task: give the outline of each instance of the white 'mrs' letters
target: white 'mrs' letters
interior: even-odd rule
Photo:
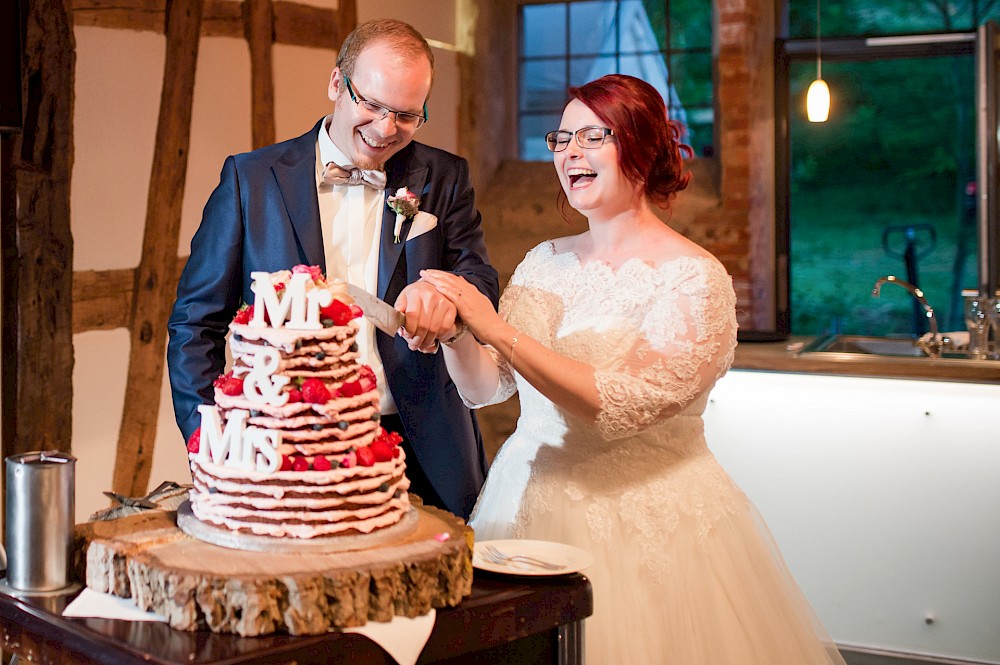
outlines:
[[[280,432],[247,425],[246,420],[250,412],[236,408],[230,412],[224,430],[221,425],[219,411],[216,407],[209,405],[202,405],[197,408],[201,414],[201,429],[199,450],[196,454],[200,462],[207,462],[232,468],[271,473],[279,467],[280,458],[277,452],[281,442]]]

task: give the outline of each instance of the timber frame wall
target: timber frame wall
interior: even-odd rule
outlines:
[[[181,210],[187,166],[195,72],[200,36],[240,36],[248,42],[251,66],[251,123],[254,148],[275,142],[272,44],[279,43],[336,49],[357,22],[356,0],[341,0],[336,11],[279,0],[126,0],[111,6],[100,0],[18,0],[23,131],[3,136],[0,164],[3,298],[2,375],[3,457],[33,450],[71,451],[73,333],[126,327],[131,333],[125,402],[118,438],[112,490],[126,496],[145,495],[151,470],[160,392],[132,388],[161,385],[166,341],[166,324],[184,257],[178,257]],[[75,57],[74,24],[117,29],[152,31],[167,35],[164,74],[148,197],[140,263],[135,269],[73,272],[73,242],[70,223],[70,184],[73,161],[73,118]]]

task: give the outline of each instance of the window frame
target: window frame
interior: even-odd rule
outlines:
[[[775,223],[774,236],[776,275],[776,333],[786,338],[791,332],[791,288],[794,270],[790,260],[791,250],[790,236],[791,218],[791,116],[794,111],[792,105],[802,100],[790,98],[790,75],[792,63],[809,63],[817,61],[821,50],[823,61],[846,62],[871,62],[904,58],[959,56],[976,56],[976,32],[962,30],[900,34],[892,36],[823,38],[820,45],[815,38],[776,38],[774,55],[775,71]],[[977,151],[981,137],[977,135]]]
[[[665,0],[664,24],[665,46],[657,49],[622,53],[620,41],[620,32],[616,30],[614,51],[606,53],[572,52],[570,46],[571,19],[569,7],[574,4],[592,0],[520,0],[517,4],[516,31],[516,96],[514,108],[514,122],[516,129],[515,149],[518,161],[541,161],[526,157],[522,152],[521,128],[523,117],[555,114],[560,115],[567,98],[566,94],[558,108],[539,110],[523,110],[522,83],[525,62],[559,61],[563,63],[566,86],[572,86],[571,69],[574,60],[590,57],[614,58],[616,71],[620,71],[622,57],[647,57],[656,54],[669,64],[672,58],[680,56],[699,55],[707,56],[711,59],[710,98],[685,106],[681,109],[712,110],[712,146],[714,146],[718,120],[717,105],[715,101],[716,92],[714,43],[710,43],[704,46],[681,48],[672,47],[672,21],[670,15],[669,0]],[[566,52],[557,56],[524,56],[524,7],[541,5],[562,5],[566,7],[566,21],[565,26]],[[602,0],[616,3],[616,22],[620,20],[622,4],[625,0]],[[713,0],[709,4],[713,18],[712,41],[714,41],[714,18],[718,4]],[[665,99],[669,112],[676,108],[671,105],[670,99]],[[673,78],[668,67],[668,84],[672,84]]]

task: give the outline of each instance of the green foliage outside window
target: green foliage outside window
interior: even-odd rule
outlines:
[[[877,301],[870,296],[871,286],[879,276],[891,273],[906,279],[911,268],[946,330],[962,330],[961,291],[976,286],[975,196],[967,190],[975,178],[975,138],[974,64],[972,55],[935,55],[917,58],[867,56],[851,61],[823,60],[823,73],[833,97],[829,122],[812,124],[804,118],[805,90],[816,75],[815,61],[800,61],[792,65],[790,82],[791,116],[790,208],[792,333],[810,335],[828,332],[888,335],[920,334],[926,322],[915,317],[912,298],[901,289],[885,289]],[[976,23],[1000,13],[996,2],[918,2],[911,0],[848,0],[822,3],[822,36],[862,36],[973,30]],[[789,36],[815,40],[816,2],[790,1]],[[912,241],[910,262],[903,256]]]

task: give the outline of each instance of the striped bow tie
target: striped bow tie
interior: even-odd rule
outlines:
[[[365,170],[354,167],[346,168],[331,162],[325,166],[322,176],[324,182],[331,185],[354,185],[361,184],[376,189],[384,189],[386,184],[386,175],[384,171],[372,170]]]

